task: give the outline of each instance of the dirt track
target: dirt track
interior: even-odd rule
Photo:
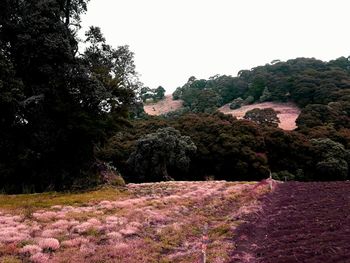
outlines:
[[[262,211],[248,218],[248,223],[244,224],[239,228],[234,240],[236,248],[232,256],[232,262],[258,262],[271,263],[304,262],[318,263],[337,262],[350,262],[350,182],[310,183],[303,183],[291,182],[279,185],[275,191],[264,198]]]

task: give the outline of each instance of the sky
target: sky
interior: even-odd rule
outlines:
[[[176,88],[185,84],[190,76],[207,79],[215,74],[236,76],[239,70],[251,68],[268,63],[276,59],[284,61],[299,57],[313,57],[327,61],[342,56],[350,56],[350,0],[91,0],[88,6],[88,12],[82,16],[82,32],[92,25],[100,27],[106,38],[106,42],[114,47],[122,45],[129,45],[131,51],[135,53],[135,60],[136,68],[144,85],[153,88],[163,86],[171,94]]]

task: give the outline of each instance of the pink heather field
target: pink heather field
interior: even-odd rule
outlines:
[[[0,263],[32,262],[36,263],[57,262],[128,262],[132,263],[143,262],[201,262],[205,254],[206,262],[219,263],[229,261],[230,254],[235,246],[232,240],[237,226],[244,222],[244,215],[259,212],[260,208],[258,198],[270,190],[268,183],[254,183],[215,181],[206,182],[169,182],[137,184],[129,184],[124,188],[104,188],[90,192],[74,194],[50,193],[28,195],[0,196]]]

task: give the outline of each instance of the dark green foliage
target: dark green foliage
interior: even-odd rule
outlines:
[[[140,95],[143,102],[145,102],[150,99],[153,101],[151,102],[156,102],[163,99],[165,96],[165,89],[161,86],[159,86],[159,87],[155,89],[151,89],[147,87],[145,87],[141,88],[141,90]]]
[[[138,177],[139,180],[144,181],[153,181],[172,180],[178,177],[176,174],[186,173],[188,171],[190,163],[190,155],[196,152],[196,146],[195,145],[188,136],[181,136],[180,132],[173,128],[170,127],[166,128],[160,129],[153,133],[147,134],[139,139],[136,143],[136,149],[130,156],[127,162],[134,175]]]
[[[237,77],[227,76],[215,76],[207,80],[197,80],[193,77],[184,85],[176,90],[173,95],[174,98],[184,100],[185,105],[189,107],[191,111],[198,112],[212,111],[212,109],[233,101],[239,98],[245,99],[244,104],[250,104],[254,102],[275,101],[282,101],[280,102],[292,101],[301,107],[305,107],[312,104],[319,104],[326,105],[331,102],[341,101],[345,102],[350,100],[350,64],[347,58],[342,57],[327,63],[319,60],[306,58],[298,58],[284,62],[278,61],[262,66],[256,67],[250,70],[243,70],[239,72]],[[200,103],[198,97],[204,92],[208,93],[210,91],[214,99],[204,107],[197,107]],[[233,108],[240,106],[234,104]]]
[[[111,163],[119,169],[128,182],[136,182],[154,180],[163,180],[163,174],[159,172],[157,178],[152,178],[152,168],[161,171],[160,166],[152,164],[153,160],[145,153],[145,158],[139,158],[140,164],[138,172],[127,161],[132,153],[137,151],[137,140],[151,133],[152,141],[156,140],[155,145],[163,141],[162,136],[154,136],[160,128],[173,127],[183,135],[189,136],[197,148],[197,152],[190,156],[190,165],[188,170],[179,172],[178,170],[167,166],[169,175],[176,180],[203,180],[207,178],[231,180],[259,180],[268,177],[271,170],[282,181],[286,175],[287,180],[339,180],[348,178],[346,167],[350,161],[349,151],[339,143],[343,141],[349,144],[350,140],[350,131],[344,128],[338,131],[331,128],[310,130],[305,135],[297,131],[284,131],[280,129],[268,126],[259,126],[249,121],[237,120],[231,116],[219,113],[213,114],[198,114],[189,113],[178,116],[168,117],[148,117],[148,119],[132,121],[133,126],[113,136],[104,147],[100,149],[98,157]],[[310,140],[311,136],[325,139],[328,135],[336,141],[318,143],[314,140]],[[145,178],[145,173],[150,175]]]
[[[244,101],[243,99],[239,97],[239,98],[234,99],[230,104],[230,109],[237,109],[241,107],[243,105]]]
[[[184,100],[184,106],[189,109],[193,112],[201,112],[210,113],[214,112],[221,103],[221,98],[216,92],[211,89],[206,88],[206,84],[207,84],[206,80],[197,80],[193,77],[191,77],[181,90],[177,90],[176,93],[181,93],[180,99]]]
[[[251,123],[243,121],[236,121],[233,117],[222,114],[208,115],[193,115],[189,114],[178,119],[174,127],[178,129],[184,134],[190,136],[197,147],[197,152],[193,159],[191,167],[191,172],[188,176],[188,179],[204,179],[208,177],[214,177],[215,179],[236,180],[255,180],[268,177],[267,161],[264,152],[264,140],[257,126]]]
[[[296,179],[294,175],[289,172],[284,170],[285,171],[281,171],[276,173],[272,173],[272,178],[276,180],[285,181],[291,181]]]
[[[312,139],[311,142],[314,147],[313,149],[315,157],[314,160],[316,164],[317,179],[322,180],[343,180],[347,178],[348,174],[348,169],[349,153],[342,144],[333,141],[329,139]]]
[[[174,99],[184,99],[184,109],[173,114],[169,114],[163,119],[146,120],[150,125],[142,124],[144,131],[138,132],[131,141],[135,141],[143,134],[147,134],[152,125],[164,127],[168,126],[175,127],[183,134],[191,137],[197,148],[197,153],[192,157],[189,172],[182,177],[189,180],[201,180],[209,177],[217,179],[238,180],[255,180],[267,177],[271,170],[279,179],[312,180],[338,180],[348,179],[348,169],[349,157],[321,156],[317,150],[320,146],[310,139],[330,139],[338,145],[343,145],[346,153],[350,147],[350,64],[348,58],[340,58],[334,61],[326,62],[314,59],[300,58],[284,62],[278,61],[248,70],[240,71],[237,77],[225,76],[215,76],[207,80],[191,77],[186,84],[176,90],[173,95]],[[232,108],[263,101],[293,101],[303,109],[297,121],[298,129],[289,133],[277,128],[278,120],[276,113],[272,109],[262,110],[254,110],[245,117],[260,124],[268,124],[259,126],[245,121],[238,121],[231,117],[218,114],[185,114],[189,111],[193,113],[213,113],[219,106],[232,101]],[[136,123],[135,129],[140,129],[140,123]],[[124,169],[128,175],[127,164]]]
[[[300,115],[297,120],[297,124],[300,129],[307,129],[319,126],[332,126],[338,129],[343,128],[350,128],[350,102],[339,101],[337,102],[331,102],[326,105],[320,104],[311,104],[305,107],[302,111]]]
[[[108,144],[99,151],[99,158],[113,162],[114,165],[119,168],[125,178],[129,181],[140,181],[144,180],[143,173],[141,170],[136,174],[126,161],[131,153],[136,151],[136,141],[149,133],[157,134],[157,129],[164,127],[174,127],[184,135],[189,136],[197,147],[197,152],[190,156],[191,160],[189,170],[180,172],[173,168],[168,169],[169,174],[175,179],[184,180],[204,180],[205,178],[212,177],[216,179],[237,180],[254,180],[268,177],[268,170],[266,154],[264,152],[264,139],[260,133],[257,125],[246,121],[237,121],[233,117],[222,114],[216,114],[212,115],[204,114],[186,114],[177,118],[150,118],[146,120],[133,121],[134,126],[132,129],[118,134],[111,138]],[[142,167],[153,167],[149,158],[143,160],[149,164]],[[152,138],[157,138],[162,141],[159,137],[154,137],[152,134]]]
[[[88,186],[98,182],[93,165],[95,161],[94,152],[95,145],[103,141],[107,134],[119,126],[122,117],[127,115],[127,108],[133,99],[134,93],[126,83],[133,72],[132,54],[125,47],[115,50],[104,44],[104,39],[98,28],[92,28],[87,39],[88,48],[82,57],[77,56],[78,44],[76,33],[79,28],[80,14],[86,10],[86,1],[82,0],[38,0],[13,1],[5,0],[0,3],[0,107],[1,111],[0,152],[0,189],[10,192],[20,192],[26,189],[34,191],[69,189],[73,185]]]
[[[297,175],[301,173],[297,170],[302,170],[302,177],[304,178],[297,177],[297,179],[309,180],[314,175],[312,146],[309,140],[306,136],[301,134],[297,132],[286,132],[282,130],[273,128],[266,128],[264,131],[265,145],[267,153],[267,157],[271,171],[275,172],[282,171],[287,171],[291,173]]]
[[[273,109],[272,108],[268,108],[262,109],[256,108],[246,112],[244,119],[252,121],[260,125],[262,125],[274,127],[278,127],[279,119],[277,116],[277,112]]]
[[[155,89],[155,96],[156,100],[160,100],[164,98],[165,93],[165,89],[161,86],[159,86],[159,87]]]
[[[316,169],[317,177],[314,179],[321,180],[331,181],[338,180],[345,180],[348,176],[348,164],[345,160],[341,159],[332,158],[328,158],[321,161],[316,164]]]
[[[259,99],[260,102],[263,102],[271,100],[272,95],[271,93],[267,87],[265,87],[263,92]]]

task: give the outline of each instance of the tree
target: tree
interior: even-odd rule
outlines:
[[[105,51],[99,43],[105,41],[97,29],[91,36],[91,48],[81,57],[77,56],[78,44],[76,33],[79,26],[80,14],[86,11],[86,0],[31,0],[15,1],[5,0],[0,2],[0,109],[8,109],[1,116],[0,159],[0,189],[9,192],[56,190],[66,189],[76,185],[86,186],[97,181],[93,165],[95,161],[94,152],[95,145],[103,142],[107,134],[115,128],[115,120],[122,116],[133,97],[133,92],[126,84],[129,75],[124,74],[120,78],[120,65],[127,65],[123,69],[130,73],[132,53],[123,48],[119,53],[107,46]]]
[[[91,26],[85,34],[86,38],[85,43],[89,44],[82,57],[83,62],[92,74],[92,77],[97,79],[104,87],[106,97],[102,100],[100,106],[112,116],[118,118],[121,116],[127,117],[130,104],[134,104],[135,93],[140,91],[142,86],[138,79],[133,58],[134,54],[130,51],[128,46],[120,46],[116,49],[105,43],[105,39],[99,27],[95,27]]]
[[[274,127],[278,127],[279,119],[277,116],[277,112],[273,109],[272,108],[268,108],[262,109],[256,108],[254,109],[246,112],[244,119],[246,119],[254,122],[260,125],[270,126]]]
[[[239,97],[239,98],[234,99],[230,104],[229,106],[232,110],[240,108],[244,103],[244,100],[243,99]]]
[[[342,144],[333,141],[327,138],[328,139],[312,139],[311,142],[314,148],[313,149],[315,157],[316,166],[317,178],[321,180],[345,180],[348,176],[348,170],[349,153]]]
[[[154,95],[152,89],[151,89],[148,87],[142,87],[140,91],[140,97],[143,102],[145,102],[149,99],[152,99]]]
[[[172,95],[174,100],[178,100],[181,99],[182,93],[182,87],[177,87],[173,94]]]
[[[325,180],[329,181],[338,180],[345,180],[348,176],[348,164],[345,160],[333,158],[332,157],[321,161],[316,164],[317,179],[320,180]]]
[[[185,172],[188,170],[190,162],[190,155],[196,151],[196,147],[195,145],[188,136],[181,136],[180,132],[171,127],[158,129],[157,132],[145,135],[137,141],[136,149],[130,156],[128,160],[128,164],[141,181],[149,181],[172,180],[175,176],[168,170]]]
[[[268,88],[269,87],[265,87],[262,94],[259,99],[260,102],[263,102],[271,100],[271,93]]]
[[[159,87],[155,89],[155,98],[156,100],[160,100],[164,98],[165,93],[165,89],[161,86],[159,86]]]
[[[140,90],[140,97],[143,102],[145,102],[150,99],[154,102],[161,100],[164,98],[165,90],[162,86],[159,86],[159,87],[155,89],[151,89],[148,87],[142,87]]]

